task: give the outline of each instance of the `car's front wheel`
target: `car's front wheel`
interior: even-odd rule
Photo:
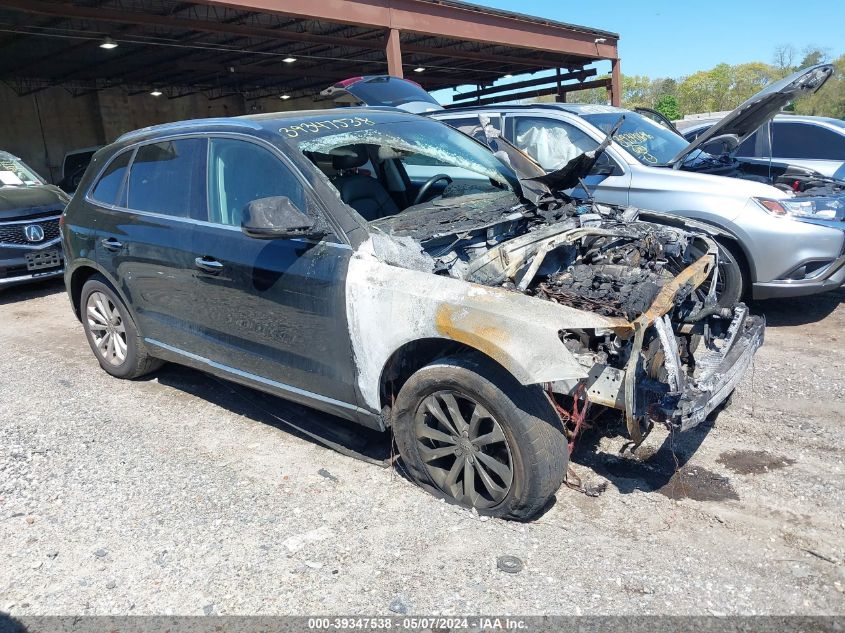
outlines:
[[[409,378],[400,391],[395,402],[393,421],[395,438],[404,463],[415,480],[463,506],[476,508],[479,513],[510,519],[529,519],[543,508],[563,482],[568,464],[568,446],[559,421],[549,402],[538,386],[523,386],[496,364],[482,357],[457,357],[441,359],[426,366]]]
[[[720,307],[731,308],[743,298],[745,282],[742,266],[734,252],[729,246],[719,243],[719,264],[718,269],[717,292],[718,303]]]
[[[81,293],[80,308],[83,327],[90,346],[102,368],[111,375],[119,378],[130,379],[141,376],[158,368],[163,362],[148,355],[134,322],[127,308],[103,277],[96,275],[85,282]]]

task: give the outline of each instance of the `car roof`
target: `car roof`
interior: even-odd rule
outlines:
[[[586,114],[613,113],[624,113],[632,111],[622,108],[601,104],[571,103],[533,103],[531,104],[500,104],[477,106],[468,105],[448,108],[444,111],[437,111],[429,116],[441,117],[453,113],[487,111],[494,112],[504,110],[547,110],[568,112],[580,116]]]
[[[843,124],[842,120],[831,117],[816,116],[810,115],[800,115],[783,113],[775,116],[775,121],[789,121],[813,123],[824,123],[831,124],[841,129]],[[696,130],[705,126],[711,126],[721,119],[718,118],[705,118],[696,120],[688,120],[689,125],[684,126],[683,132]]]
[[[278,133],[280,127],[289,126],[293,123],[302,123],[315,121],[347,118],[357,116],[375,119],[379,122],[386,122],[404,120],[417,116],[389,107],[346,107],[340,108],[288,111],[256,114],[233,117],[208,118],[179,121],[151,126],[125,133],[116,139],[115,143],[133,142],[175,133],[184,133],[227,130],[236,131],[262,131]]]

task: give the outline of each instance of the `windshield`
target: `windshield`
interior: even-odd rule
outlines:
[[[34,171],[18,159],[8,154],[0,153],[0,187],[17,187],[40,186],[46,184]]]
[[[518,178],[512,170],[497,159],[488,148],[445,124],[420,117],[397,120],[381,121],[374,117],[354,116],[341,119],[322,120],[312,119],[291,127],[282,128],[282,133],[315,161],[320,162],[320,155],[332,160],[341,169],[370,168],[374,159],[380,166],[397,158],[405,164],[446,166],[468,172],[487,181],[491,180],[510,190],[518,190]],[[388,180],[390,171],[378,169],[385,172]]]
[[[620,128],[614,137],[614,141],[623,147],[638,160],[645,165],[658,166],[665,166],[680,152],[688,146],[688,142],[682,137],[650,119],[634,112],[625,112],[625,119]],[[582,115],[584,119],[605,132],[609,132],[619,119],[619,113],[588,114]]]

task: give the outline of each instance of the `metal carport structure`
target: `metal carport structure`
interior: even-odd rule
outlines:
[[[353,75],[386,73],[411,77],[430,90],[466,85],[475,86],[476,99],[496,100],[553,93],[562,95],[582,87],[606,86],[610,101],[617,104],[621,93],[617,34],[450,0],[203,0],[0,0],[0,91],[0,104],[13,119],[39,119],[21,126],[39,134],[44,159],[27,158],[54,176],[58,154],[76,147],[106,143],[122,131],[147,124],[190,117],[327,106],[315,99],[324,86]],[[492,83],[506,75],[521,75],[546,70],[552,76],[524,81],[519,93],[505,94]],[[5,149],[22,153],[20,135],[9,129],[0,140]],[[597,73],[589,65],[609,59],[611,78],[584,81]],[[73,136],[54,117],[77,115],[80,133]],[[93,111],[93,120],[85,119],[84,112]]]

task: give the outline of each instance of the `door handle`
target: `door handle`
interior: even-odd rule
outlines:
[[[215,275],[220,273],[224,269],[224,264],[208,256],[198,257],[195,260],[195,266],[200,270],[209,274]]]
[[[114,238],[110,238],[112,237],[101,240],[101,244],[108,250],[114,252],[118,251],[123,247],[122,243]]]

